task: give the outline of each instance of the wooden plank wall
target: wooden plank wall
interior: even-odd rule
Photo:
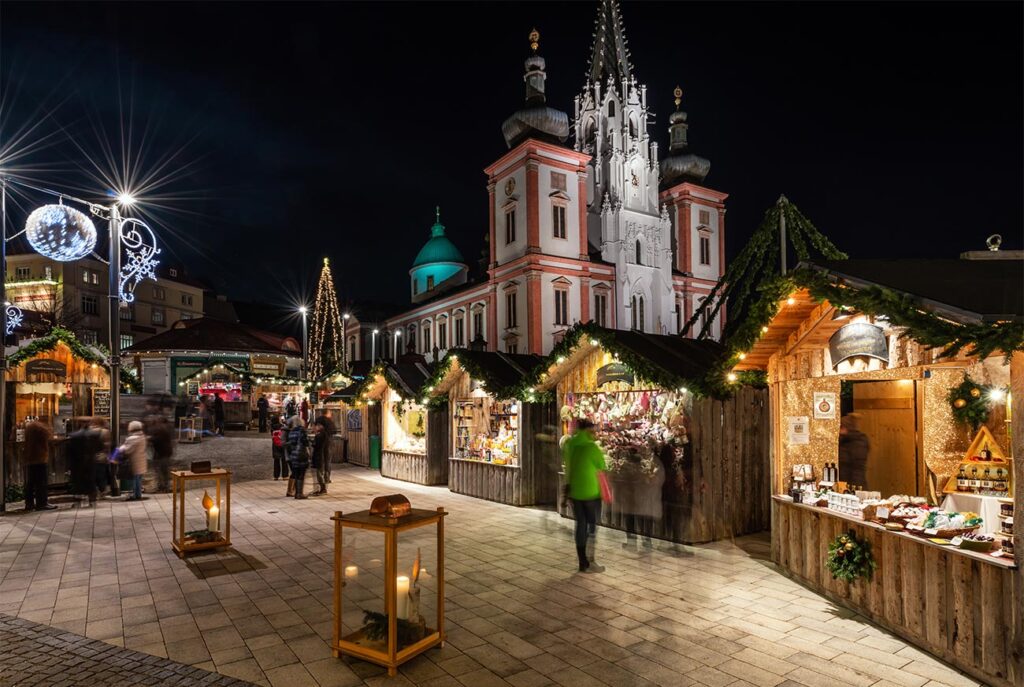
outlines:
[[[343,406],[343,413],[339,422],[341,434],[347,438],[348,461],[354,465],[369,466],[369,436],[366,413],[366,407],[354,408],[347,406]],[[361,431],[349,431],[348,426],[348,413],[351,409],[361,414],[362,423]]]
[[[386,449],[382,450],[381,470],[381,476],[424,485],[428,484],[428,460],[426,455],[401,452]]]
[[[676,500],[663,503],[663,518],[655,524],[653,537],[681,543],[709,542],[769,529],[771,512],[770,465],[770,416],[767,390],[743,387],[731,398],[724,401],[711,398],[702,398],[694,401],[690,419],[690,442],[685,449],[682,473],[665,477],[682,481],[682,490]],[[601,525],[625,530],[629,513],[623,513],[613,502],[602,509]],[[571,507],[562,503],[561,513],[572,518]]]
[[[530,505],[524,502],[523,489],[523,469],[479,461],[452,459],[449,463],[449,488],[453,492],[515,506]]]
[[[844,520],[822,511],[817,511],[773,500],[772,561],[809,588],[862,614],[887,629],[988,684],[1006,687],[1012,685],[1009,629],[1014,609],[1011,594],[1015,570],[962,555],[951,549],[937,547]],[[873,579],[847,583],[833,579],[825,566],[828,542],[850,529],[870,543],[877,566]]]
[[[436,409],[427,409],[427,419],[426,454],[416,454],[400,452],[387,449],[382,450],[381,474],[386,477],[426,485],[439,485],[448,483],[448,458],[449,420],[447,406]]]

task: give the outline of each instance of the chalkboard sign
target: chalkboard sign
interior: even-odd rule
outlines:
[[[186,383],[187,394],[190,396],[198,396],[199,394],[200,386],[198,381],[190,381]]]
[[[109,416],[110,412],[111,398],[111,394],[110,389],[92,389],[92,414],[95,416]]]
[[[348,430],[351,432],[357,432],[362,431],[362,415],[360,410],[348,410],[347,419]]]

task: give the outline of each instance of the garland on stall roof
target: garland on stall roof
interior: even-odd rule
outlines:
[[[59,343],[64,343],[71,351],[74,356],[91,363],[106,365],[108,361],[105,358],[101,349],[88,346],[84,344],[69,330],[62,327],[56,326],[46,335],[36,339],[20,348],[7,359],[9,367],[16,367],[38,355],[52,351],[56,348]]]
[[[291,377],[283,377],[256,373],[244,368],[239,367],[222,359],[212,359],[207,361],[203,368],[179,380],[179,386],[183,386],[188,382],[220,366],[237,375],[251,383],[259,383],[267,381],[282,384],[301,384],[308,390],[313,386],[309,380]]]
[[[502,386],[499,381],[492,377],[489,371],[479,365],[470,357],[464,356],[465,349],[455,348],[449,350],[447,354],[435,365],[432,373],[422,386],[421,393],[427,396],[427,405],[431,408],[437,409],[445,404],[448,399],[446,394],[432,395],[433,390],[442,382],[449,372],[453,361],[457,360],[460,366],[471,378],[482,381],[487,392],[502,400],[538,401],[541,395],[527,389],[527,385],[522,383],[509,386]]]
[[[870,581],[877,566],[872,554],[870,541],[858,539],[854,530],[850,529],[847,534],[839,535],[828,544],[827,567],[833,578],[850,583],[862,577]]]
[[[412,391],[413,397],[408,399],[404,383],[399,379],[391,365],[384,360],[376,364],[366,375],[355,384],[352,393],[355,402],[364,402],[363,396],[375,382],[377,375],[383,377],[387,385],[402,396],[404,405],[421,399],[425,390],[430,384],[429,379],[419,388]]]

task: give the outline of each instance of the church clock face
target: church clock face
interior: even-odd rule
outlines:
[[[515,190],[516,184],[514,178],[509,178],[506,183],[504,189],[506,196],[511,196]]]

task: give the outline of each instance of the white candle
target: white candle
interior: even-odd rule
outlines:
[[[358,577],[358,567],[355,565],[349,565],[345,567],[344,572],[345,577],[351,579]]]
[[[410,582],[409,577],[403,575],[397,577],[396,583],[397,593],[396,614],[398,619],[407,619],[408,611],[408,594],[410,586]]]
[[[215,532],[219,530],[219,508],[215,505],[210,507],[208,514],[208,524],[207,529],[212,532]]]

